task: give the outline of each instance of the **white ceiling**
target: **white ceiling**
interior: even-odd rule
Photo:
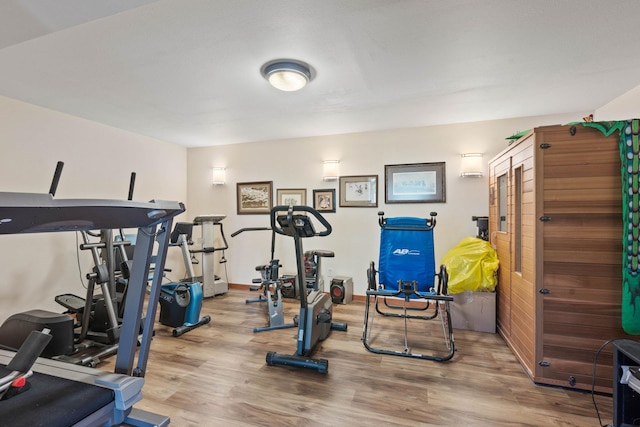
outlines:
[[[0,95],[189,147],[465,122],[593,110],[640,84],[640,0],[157,0],[1,0],[0,5]],[[279,58],[294,58],[310,63],[318,74],[306,89],[293,93],[280,92],[268,86],[258,71],[265,62]]]

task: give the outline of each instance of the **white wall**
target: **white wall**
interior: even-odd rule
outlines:
[[[488,183],[486,175],[479,179],[460,177],[460,153],[482,152],[485,162],[507,147],[506,137],[523,130],[537,126],[579,121],[586,114],[576,113],[570,115],[535,117],[497,121],[306,138],[189,149],[187,158],[188,172],[188,204],[190,214],[222,213],[228,216],[223,222],[230,247],[226,254],[229,283],[248,284],[257,276],[254,267],[269,261],[270,232],[243,233],[233,239],[228,236],[239,228],[268,226],[268,215],[236,215],[236,182],[273,181],[274,195],[278,188],[307,188],[307,204],[312,205],[312,189],[335,188],[339,198],[338,183],[322,182],[322,160],[340,159],[340,175],[379,175],[378,208],[337,208],[337,212],[324,214],[334,229],[329,237],[304,239],[304,248],[333,250],[336,257],[323,260],[326,283],[329,269],[336,275],[353,277],[356,294],[364,294],[366,287],[366,270],[371,260],[377,261],[379,240],[378,211],[383,210],[386,216],[412,216],[425,217],[431,210],[438,213],[435,240],[437,262],[464,237],[476,234],[476,226],[470,217],[488,215]],[[406,204],[384,204],[384,164],[446,162],[446,203]],[[295,259],[292,239],[279,235],[276,255],[283,265],[283,272],[295,273]],[[210,181],[214,165],[227,167],[227,185],[213,186]]]
[[[0,191],[48,193],[57,160],[65,163],[56,198],[99,198],[126,199],[131,171],[137,173],[134,200],[158,199],[186,201],[186,148],[170,144],[6,98],[0,97]],[[0,322],[13,313],[35,308],[46,309],[59,312],[64,310],[53,301],[55,296],[62,293],[84,294],[80,278],[90,271],[91,257],[88,252],[77,253],[76,233],[49,233],[32,235],[0,235],[0,270],[3,283],[0,287]],[[184,220],[185,214],[177,218]]]
[[[131,171],[137,173],[134,198],[138,200],[163,199],[186,201],[188,212],[176,219],[187,222],[200,213],[223,213],[229,216],[223,222],[230,247],[226,254],[228,279],[231,283],[249,284],[255,276],[254,265],[268,262],[270,235],[267,231],[244,234],[232,239],[230,233],[242,227],[269,225],[267,215],[236,215],[236,182],[272,180],[275,188],[306,188],[309,205],[313,189],[338,188],[337,183],[322,182],[322,159],[339,159],[341,175],[377,174],[379,178],[379,208],[337,208],[337,212],[325,214],[335,230],[330,237],[305,239],[305,248],[334,250],[337,258],[325,260],[324,272],[331,268],[336,275],[353,276],[357,294],[363,294],[366,287],[365,274],[369,261],[377,260],[378,240],[377,211],[384,210],[387,216],[405,215],[424,216],[431,210],[438,211],[438,225],[435,230],[436,256],[438,260],[463,237],[477,233],[471,215],[487,215],[487,179],[463,179],[458,176],[461,152],[483,152],[487,161],[507,146],[506,136],[531,127],[581,120],[585,113],[398,130],[188,149],[0,96],[0,191],[48,192],[57,160],[65,161],[65,166],[56,198],[126,198]],[[40,235],[0,236],[0,269],[4,283],[0,290],[0,322],[13,313],[34,308],[62,311],[53,300],[55,295],[68,292],[83,294],[81,280],[91,264],[89,253],[78,252],[75,233],[54,233]],[[384,205],[384,164],[435,162],[447,162],[447,203]],[[287,272],[294,272],[293,245],[289,238],[279,237],[277,251]],[[211,186],[212,166],[226,166],[227,185]],[[184,273],[177,251],[170,251],[169,265],[178,279]],[[620,113],[624,118],[638,115]]]
[[[637,87],[614,99],[605,105],[595,110],[594,115],[594,120],[599,121],[625,120],[627,119],[640,118],[640,86]]]

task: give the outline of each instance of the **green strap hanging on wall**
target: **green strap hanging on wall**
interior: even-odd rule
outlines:
[[[622,317],[622,327],[626,333],[636,335],[640,334],[640,213],[640,118],[626,121],[596,122],[580,123],[586,127],[590,127],[600,130],[606,137],[619,131],[619,148],[621,164],[623,214],[623,264]]]

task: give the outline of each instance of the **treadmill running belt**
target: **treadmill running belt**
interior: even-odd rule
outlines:
[[[39,373],[35,373],[27,379],[31,386],[29,390],[8,399],[0,401],[0,427],[16,427],[20,426],[31,427],[68,427],[80,421],[113,401],[113,391],[105,388],[75,381]],[[11,373],[4,365],[0,365],[0,378]]]

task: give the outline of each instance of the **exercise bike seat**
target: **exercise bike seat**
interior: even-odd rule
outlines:
[[[305,253],[305,255],[309,254],[309,256],[313,256],[316,255],[319,257],[335,257],[335,253],[333,251],[323,250],[310,250]]]

